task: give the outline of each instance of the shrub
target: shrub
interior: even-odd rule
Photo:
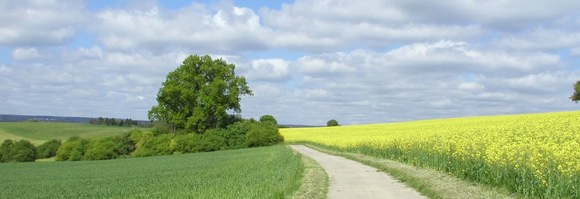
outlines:
[[[99,160],[112,159],[118,157],[118,155],[115,150],[116,144],[114,138],[104,138],[106,139],[102,139],[95,141],[94,141],[89,145],[86,147],[86,151],[84,155],[84,159],[87,160]]]
[[[175,139],[175,152],[180,153],[187,153],[198,152],[202,151],[202,135],[193,133],[189,133],[191,134],[184,134],[175,136],[174,141]]]
[[[273,124],[276,125],[278,124],[276,119],[271,115],[264,115],[260,117],[259,121],[263,123],[264,123],[268,122]]]
[[[61,145],[58,150],[56,156],[56,160],[60,161],[69,160],[74,161],[83,160],[85,157],[85,153],[90,143],[87,139],[83,139],[77,136],[73,136],[68,140]]]
[[[173,133],[175,130],[175,128],[165,120],[158,120],[153,123],[153,127],[152,129],[153,135],[157,135]]]
[[[37,153],[37,149],[33,144],[26,140],[22,140],[15,142],[7,138],[2,144],[0,148],[0,153],[1,155],[0,162],[32,162],[36,160]]]
[[[247,131],[248,133],[250,129],[252,124],[257,122],[245,121],[243,122],[238,122],[227,127],[227,128],[223,135],[226,141],[226,149],[236,149],[245,148],[246,146],[246,137]]]
[[[38,157],[39,159],[44,158],[48,158],[56,156],[58,149],[62,144],[63,143],[59,140],[54,139],[49,141],[48,141],[37,147]]]
[[[135,149],[135,143],[131,138],[131,134],[129,133],[124,133],[124,134],[114,137],[114,141],[115,145],[114,149],[115,153],[119,156],[129,156]]]
[[[14,144],[14,141],[10,139],[7,139],[6,141],[5,139],[0,147],[0,162],[10,162],[12,155],[12,148]]]
[[[202,137],[201,147],[201,151],[206,152],[213,151],[222,150],[227,148],[227,141],[225,138],[225,134],[227,134],[227,131],[223,129],[210,129],[205,132]]]
[[[282,136],[279,132],[277,127],[275,125],[267,123],[253,123],[250,129],[246,135],[246,145],[249,147],[256,147],[273,145],[284,141]]]
[[[175,135],[173,134],[164,134],[157,136],[153,136],[149,137],[147,136],[149,132],[144,132],[142,138],[138,143],[143,143],[137,146],[135,151],[133,152],[133,156],[138,157],[142,157],[160,155],[167,155],[172,154],[175,150],[176,144],[174,139]]]

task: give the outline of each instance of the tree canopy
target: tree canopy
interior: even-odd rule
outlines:
[[[337,126],[339,126],[338,122],[336,121],[338,120],[332,119],[328,121],[327,124],[328,127]]]
[[[275,125],[279,124],[277,122],[277,121],[274,116],[270,115],[264,115],[260,117],[259,121],[264,123],[267,122],[271,123]]]
[[[580,102],[580,80],[578,80],[574,85],[574,92],[572,96],[569,98],[573,101],[577,103],[578,103],[579,100]]]
[[[223,59],[213,59],[208,55],[203,56],[193,55],[189,55],[176,70],[169,73],[163,83],[157,95],[157,99],[158,105],[151,108],[148,115],[150,120],[163,120],[169,124],[175,129],[186,129],[193,132],[202,133],[211,128],[224,128],[235,121],[236,115],[241,112],[240,102],[243,95],[253,95],[252,91],[250,90],[244,77],[235,75],[235,65],[226,63]]]

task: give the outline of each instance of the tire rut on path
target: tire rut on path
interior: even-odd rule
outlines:
[[[377,169],[349,159],[320,152],[302,145],[290,145],[294,150],[313,159],[321,165],[329,176],[329,180],[328,199],[335,199],[385,199],[389,198],[398,199],[422,199],[427,198],[390,176],[377,170]]]

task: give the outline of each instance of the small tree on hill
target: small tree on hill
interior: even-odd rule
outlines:
[[[336,121],[338,120],[332,119],[328,121],[327,124],[328,127],[337,126],[339,126],[338,122]]]
[[[578,80],[574,85],[574,92],[572,96],[569,98],[576,103],[578,103],[579,100],[580,102],[580,80]]]

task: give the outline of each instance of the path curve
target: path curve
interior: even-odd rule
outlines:
[[[377,170],[377,169],[349,159],[320,152],[302,145],[289,145],[296,151],[312,158],[321,165],[329,176],[329,181],[328,198],[331,199],[385,199],[389,198],[404,199],[422,199],[427,198],[407,186],[388,175]]]

